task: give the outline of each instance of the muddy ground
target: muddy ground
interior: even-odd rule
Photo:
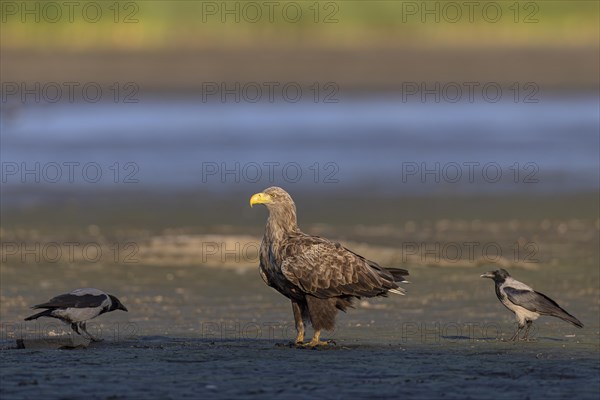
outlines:
[[[160,214],[147,201],[141,208],[125,202],[118,207],[101,197],[102,204],[87,202],[87,206],[62,208],[49,201],[45,205],[3,209],[2,244],[0,275],[0,395],[1,399],[60,398],[118,399],[123,398],[261,398],[277,396],[288,398],[361,398],[386,397],[421,398],[561,398],[596,399],[600,390],[600,313],[599,226],[596,195],[579,197],[546,196],[528,199],[506,196],[483,201],[438,198],[428,201],[371,199],[369,203],[343,198],[348,207],[303,207],[302,227],[308,232],[336,239],[384,265],[406,267],[411,273],[406,295],[357,301],[354,309],[338,317],[336,330],[322,335],[336,344],[323,350],[296,349],[286,345],[295,335],[289,301],[265,285],[257,273],[257,259],[231,250],[260,240],[265,213],[258,211],[243,218],[227,210],[236,208],[199,197],[175,203],[160,197]],[[77,287],[98,287],[118,296],[130,311],[105,314],[87,323],[90,331],[105,340],[84,350],[15,350],[16,338],[48,338],[68,332],[67,326],[49,319],[25,322],[30,306]],[[585,324],[582,330],[555,318],[543,317],[534,323],[531,342],[507,343],[516,326],[513,315],[496,299],[492,282],[478,275],[502,265],[516,277],[551,297]],[[417,243],[419,247],[471,242],[496,243],[504,251],[502,263],[494,262],[495,252],[478,253],[477,259],[437,262],[432,254],[404,256],[403,243]],[[55,261],[48,243],[77,243],[72,260],[66,252]],[[81,257],[82,246],[91,243],[104,250],[104,257]],[[126,259],[128,242],[138,246],[133,259]],[[218,244],[207,258],[202,249],[206,243]],[[341,204],[334,199],[321,204]],[[512,252],[517,242],[521,254]]]
[[[586,324],[582,330],[554,318],[541,318],[534,326],[534,342],[506,343],[515,328],[513,317],[496,299],[491,282],[478,277],[486,268],[442,268],[414,266],[407,295],[357,302],[355,309],[339,316],[337,330],[323,335],[336,344],[320,351],[287,347],[294,334],[289,302],[263,284],[254,268],[246,269],[130,265],[119,268],[107,268],[97,265],[80,266],[6,265],[2,269],[2,305],[1,398],[22,399],[34,397],[111,399],[126,398],[232,398],[262,398],[275,395],[288,397],[363,398],[408,396],[412,398],[562,398],[569,396],[596,398],[600,389],[598,272],[582,268],[554,267],[541,274],[539,270],[514,269],[512,274],[551,296]],[[63,333],[66,327],[51,320],[23,323],[29,306],[64,290],[67,281],[70,286],[97,286],[117,294],[130,310],[103,315],[89,324],[90,330],[106,340],[83,350],[14,350],[15,337],[41,338]]]

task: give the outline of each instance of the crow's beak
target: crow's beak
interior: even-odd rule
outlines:
[[[121,304],[118,309],[122,310],[126,312],[128,312],[128,310],[125,306]]]
[[[493,279],[494,278],[494,274],[491,272],[487,272],[479,276],[482,278],[489,278]]]

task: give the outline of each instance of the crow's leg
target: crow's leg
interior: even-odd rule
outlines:
[[[73,326],[74,324],[76,328],[76,332],[80,335],[85,338],[88,338],[89,334],[84,328],[85,324],[81,322],[77,322],[72,324]]]
[[[526,325],[519,323],[518,327],[516,331],[509,341],[518,341],[519,339],[519,334],[520,332],[524,327]]]
[[[99,342],[103,340],[103,339],[95,337],[86,330],[86,324],[85,322],[81,322],[80,324],[80,328],[88,335],[91,340],[95,342]]]
[[[533,321],[527,321],[526,326],[525,335],[524,333],[523,340],[529,341],[529,332]]]
[[[302,314],[300,306],[297,302],[292,301],[292,305],[293,313],[295,321],[295,326],[297,334],[294,344],[299,345],[303,344],[305,331],[304,324],[302,317]]]
[[[76,333],[82,336],[83,336],[79,330],[79,327],[77,323],[71,323],[70,325],[72,330]]]

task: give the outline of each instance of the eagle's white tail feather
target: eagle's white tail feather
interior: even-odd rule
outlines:
[[[405,293],[404,289],[399,288],[397,289],[390,289],[389,292],[401,295],[405,295]]]

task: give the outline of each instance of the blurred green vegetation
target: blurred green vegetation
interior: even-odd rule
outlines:
[[[244,232],[261,233],[266,215],[264,210],[256,211],[249,208],[247,202],[248,192],[223,194],[204,192],[187,192],[163,194],[152,191],[109,191],[44,193],[47,197],[33,204],[2,205],[2,229],[36,229],[43,233],[76,231],[78,227],[99,224],[106,231],[125,229],[142,229],[157,233],[166,228],[195,227],[201,232],[214,232],[218,227],[229,226],[237,233]],[[569,219],[590,220],[599,223],[599,194],[594,192],[554,196],[517,194],[497,196],[482,195],[472,196],[421,196],[413,197],[391,196],[372,196],[370,192],[338,192],[331,194],[319,194],[319,204],[315,207],[314,194],[309,191],[295,196],[301,217],[302,223],[306,225],[324,223],[339,227],[380,225],[384,224],[401,227],[408,221],[424,222],[443,219],[458,220],[506,221],[510,220],[533,221]]]
[[[94,50],[99,49],[164,50],[222,46],[228,47],[300,44],[314,46],[416,46],[421,45],[488,46],[559,46],[594,45],[598,43],[599,1],[558,0],[530,1],[482,1],[474,2],[472,19],[468,8],[463,1],[352,1],[276,1],[270,18],[268,2],[158,0],[132,1],[81,1],[73,10],[72,21],[69,20],[69,10],[61,5],[62,16],[57,19],[55,7],[43,1],[3,1],[0,43],[4,49],[49,49]],[[87,9],[88,21],[83,17],[83,10],[87,3],[96,3]],[[421,11],[437,8],[439,12],[422,16]],[[97,4],[102,15],[93,23],[89,21],[96,18]],[[303,14],[296,22],[292,22],[298,9]],[[222,15],[223,10],[237,10],[237,13]],[[463,15],[456,19],[457,6]],[[34,12],[24,14],[24,7]],[[498,7],[503,14],[496,18]],[[258,8],[263,15],[256,19]]]

